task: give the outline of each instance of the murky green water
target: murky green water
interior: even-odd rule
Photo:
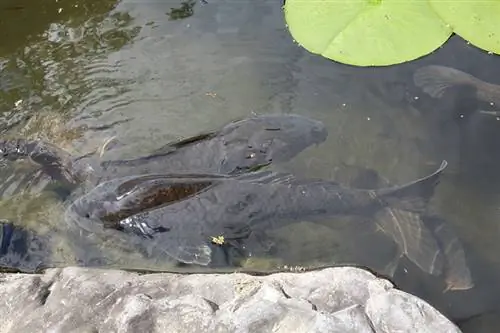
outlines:
[[[241,2],[212,0],[207,3],[166,1],[3,1],[0,7],[0,128],[3,137],[43,138],[77,155],[91,151],[114,135],[124,145],[109,152],[109,158],[124,158],[146,153],[172,140],[219,127],[229,121],[256,113],[297,113],[323,121],[328,126],[329,138],[322,145],[309,149],[290,162],[274,168],[292,172],[299,177],[316,177],[349,182],[349,165],[373,168],[392,183],[403,183],[431,173],[444,158],[450,163],[433,202],[433,208],[453,226],[464,244],[475,287],[467,291],[443,291],[443,281],[425,274],[410,262],[401,261],[393,279],[399,286],[422,297],[462,325],[465,332],[490,332],[495,323],[483,324],[481,319],[499,318],[500,290],[497,282],[500,275],[499,215],[500,181],[497,172],[500,162],[496,148],[499,141],[500,123],[492,116],[459,117],[483,106],[472,99],[431,99],[412,84],[414,70],[426,64],[441,64],[462,69],[485,80],[498,83],[499,58],[474,49],[456,37],[433,55],[405,65],[372,69],[351,68],[310,54],[293,43],[284,25],[279,1]],[[305,222],[275,231],[275,240],[286,245],[277,259],[260,258],[248,264],[251,269],[273,269],[287,265],[316,266],[345,263],[366,265],[382,273],[394,257],[394,243],[369,224],[353,227],[349,220],[337,220],[333,229]],[[43,187],[47,180],[34,178],[34,166],[24,163],[7,163],[0,171],[3,180],[0,216],[43,236],[53,236],[54,265],[75,264],[82,253],[75,252],[75,234],[67,238],[62,213],[65,207],[52,194],[33,189],[28,194],[15,189],[24,180]],[[102,244],[96,239],[99,253],[109,258],[108,266],[128,268],[173,269],[170,262],[148,262],[127,247],[126,241]]]

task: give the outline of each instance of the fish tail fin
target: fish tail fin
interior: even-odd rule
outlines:
[[[472,86],[479,90],[480,90],[483,82],[469,74],[453,68],[436,65],[430,65],[417,69],[414,73],[413,77],[415,85],[420,88],[429,95],[434,98],[441,98],[447,90],[453,86],[464,85]]]
[[[450,291],[463,290],[468,290],[474,287],[475,285],[468,263],[464,245],[455,231],[451,223],[438,216],[431,215],[425,217],[424,221],[428,228],[432,231],[433,235],[440,247],[445,258],[444,283],[445,281],[446,286],[443,293]]]
[[[439,168],[432,174],[403,185],[385,189],[375,190],[376,196],[380,198],[388,205],[392,207],[415,212],[420,212],[424,210],[429,200],[434,193],[435,188],[439,183],[441,174],[448,164],[446,160],[443,160]]]

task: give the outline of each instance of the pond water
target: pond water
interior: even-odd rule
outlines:
[[[413,83],[413,73],[425,65],[436,64],[457,68],[489,82],[500,84],[500,58],[475,49],[456,36],[433,54],[410,63],[384,68],[353,68],[310,54],[293,42],[285,26],[280,1],[234,1],[210,0],[206,2],[81,0],[36,2],[25,0],[3,2],[0,7],[0,128],[3,138],[44,139],[76,155],[92,152],[113,136],[121,143],[106,153],[108,158],[126,158],[146,154],[170,141],[218,128],[233,120],[266,113],[295,113],[322,121],[328,129],[328,139],[317,147],[311,147],[289,162],[271,166],[276,170],[290,172],[298,178],[310,177],[335,180],[348,185],[362,167],[374,170],[392,184],[402,184],[430,174],[445,159],[449,163],[431,203],[433,213],[451,226],[464,248],[474,286],[466,290],[447,290],[442,277],[430,276],[406,258],[395,262],[396,244],[372,223],[361,223],[347,219],[329,219],[330,227],[306,221],[273,231],[278,246],[276,256],[248,263],[248,269],[273,270],[289,266],[312,267],[339,264],[363,265],[390,278],[402,289],[422,297],[460,325],[464,332],[490,332],[500,324],[500,258],[500,187],[498,143],[500,139],[500,117],[482,111],[495,110],[495,105],[477,99],[474,91],[467,88],[453,90],[441,98],[432,98]],[[36,168],[32,164],[4,162],[0,171],[2,180],[1,217],[43,238],[51,236],[51,266],[82,264],[80,258],[95,250],[106,259],[106,266],[130,269],[177,270],[194,268],[173,266],[171,262],[149,261],[127,247],[127,241],[101,243],[96,239],[74,246],[81,241],[74,235],[69,236],[63,214],[65,206],[50,191],[40,191],[48,180],[35,177]],[[33,187],[28,192],[20,190],[26,183]]]

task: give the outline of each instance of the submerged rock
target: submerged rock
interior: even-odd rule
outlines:
[[[391,283],[359,268],[339,267],[302,273],[280,273],[259,277],[241,273],[227,274],[195,274],[187,275],[164,273],[143,275],[117,270],[105,270],[69,267],[62,269],[51,269],[40,275],[16,274],[0,274],[0,297],[2,301],[0,308],[0,332],[10,333],[17,332],[220,332],[337,332],[341,333],[362,332],[376,333],[381,332],[461,332],[458,328],[435,309],[419,298],[395,289]]]

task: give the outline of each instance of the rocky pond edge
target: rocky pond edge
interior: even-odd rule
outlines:
[[[334,332],[343,333],[422,332],[434,333],[461,332],[451,321],[422,299],[397,289],[390,281],[376,276],[367,270],[356,267],[335,267],[312,271],[276,273],[264,276],[257,276],[244,273],[216,274],[184,274],[164,273],[142,274],[122,270],[73,267],[49,269],[40,274],[0,273],[0,318],[0,333],[29,332],[183,332],[190,333],[205,332],[284,332]]]

